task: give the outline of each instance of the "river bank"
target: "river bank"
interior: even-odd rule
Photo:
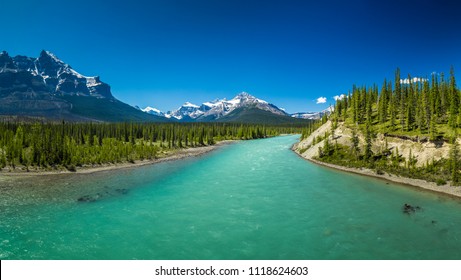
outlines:
[[[308,137],[300,142],[293,145],[291,149],[301,157],[313,163],[338,170],[357,174],[381,179],[430,191],[440,193],[454,197],[461,198],[461,187],[448,184],[442,185],[438,185],[435,183],[424,180],[398,176],[398,175],[387,173],[381,174],[377,174],[376,171],[366,168],[352,168],[328,163],[315,159],[318,155],[319,147],[323,147],[324,143],[324,140],[314,144],[314,139],[324,136],[326,131],[327,132],[331,130],[331,122],[329,121],[315,131]],[[344,135],[343,130],[340,134],[339,130],[337,135],[339,135],[344,138],[348,138],[348,135]]]
[[[0,255],[2,259],[112,260],[117,259],[176,260],[225,260],[232,259],[255,260],[356,259],[363,260],[460,259],[461,227],[455,221],[461,220],[461,205],[458,200],[414,190],[364,176],[349,176],[300,160],[289,148],[300,139],[297,135],[250,141],[241,141],[200,157],[111,172],[30,177],[7,177],[8,182],[0,184],[0,241]],[[402,212],[404,203],[422,207],[412,213]]]
[[[162,162],[178,160],[186,158],[199,156],[217,149],[222,146],[235,142],[236,140],[225,140],[219,142],[214,145],[210,146],[194,147],[174,150],[161,154],[161,156],[152,160],[135,161],[134,163],[129,162],[104,164],[91,166],[87,165],[81,167],[77,167],[76,171],[70,171],[64,168],[57,170],[29,170],[29,171],[19,168],[7,170],[6,168],[0,172],[0,176],[7,176],[11,177],[18,176],[39,176],[48,175],[71,174],[89,174],[97,172],[131,168],[154,164]]]

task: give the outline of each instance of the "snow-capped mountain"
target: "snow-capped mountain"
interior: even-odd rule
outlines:
[[[287,116],[287,113],[276,106],[265,101],[257,98],[245,92],[242,92],[230,100],[224,99],[218,99],[214,101],[202,103],[200,106],[187,102],[177,109],[173,111],[170,111],[162,115],[168,118],[173,118],[180,120],[190,119],[199,121],[201,120],[205,120],[209,121],[218,119],[228,114],[238,108],[247,107],[253,107],[267,111],[282,116]],[[150,107],[146,107],[143,111],[148,112]]]
[[[89,96],[100,98],[113,98],[108,84],[101,82],[99,76],[84,76],[76,71],[69,65],[65,63],[49,51],[43,50],[38,58],[33,58],[19,55],[13,58],[9,56],[7,52],[4,51],[0,53],[0,73],[16,73],[27,72],[33,76],[39,78],[45,85],[48,91],[57,95],[66,95]]]
[[[0,52],[0,115],[27,117],[36,117],[55,120],[86,121],[170,121],[163,117],[146,114],[116,99],[111,93],[110,86],[100,80],[99,76],[84,76],[50,52],[43,50],[38,58],[27,57],[19,55],[12,57],[5,51]]]
[[[169,118],[174,118],[179,120],[188,119],[186,118],[196,119],[202,115],[203,115],[204,111],[200,110],[200,106],[193,104],[189,102],[187,102],[177,109],[173,111],[168,112],[168,113],[164,115]]]
[[[151,107],[149,106],[143,109],[140,109],[140,108],[136,106],[134,107],[144,112],[152,115],[161,116],[165,116],[165,113],[164,113],[158,109],[156,108]]]
[[[332,112],[334,108],[331,106],[326,109],[319,112],[310,112],[296,113],[289,115],[294,118],[309,119],[313,120],[322,118],[324,115],[328,115]]]

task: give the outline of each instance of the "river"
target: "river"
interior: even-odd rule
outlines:
[[[375,179],[333,170],[313,164],[299,157],[289,149],[299,136],[283,136],[274,138],[240,142],[222,147],[203,156],[129,169],[99,172],[91,174],[73,174],[20,178],[0,176],[0,259],[421,259],[461,259],[461,200]],[[420,206],[421,210],[408,214],[401,212],[405,203]]]

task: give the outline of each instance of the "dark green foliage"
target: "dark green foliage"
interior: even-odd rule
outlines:
[[[364,156],[365,160],[370,160],[373,154],[372,149],[372,136],[370,120],[366,122],[365,141],[365,151]]]
[[[234,110],[227,115],[219,119],[220,122],[248,123],[254,124],[277,125],[305,125],[312,120],[308,120],[279,115],[254,107],[242,107]]]
[[[364,132],[364,124],[369,121],[375,132],[387,133],[404,135],[417,133],[426,137],[430,137],[432,141],[442,139],[449,141],[444,135],[449,127],[453,129],[461,129],[461,112],[459,108],[461,103],[460,92],[457,87],[453,69],[451,69],[449,80],[445,79],[443,74],[433,74],[430,79],[413,79],[409,74],[405,80],[400,79],[400,69],[396,70],[394,83],[384,79],[379,95],[377,86],[369,87],[358,87],[354,85],[350,94],[341,100],[337,100],[334,114],[330,117],[336,121],[345,121],[349,124],[358,124]],[[439,131],[438,127],[444,128]]]
[[[414,79],[408,75],[406,80],[401,80],[400,69],[396,70],[394,83],[384,80],[379,95],[376,85],[370,88],[353,86],[352,91],[346,98],[337,101],[334,112],[330,118],[336,122],[341,122],[353,130],[350,148],[336,146],[331,150],[331,143],[326,143],[329,153],[323,147],[320,160],[336,164],[354,167],[368,167],[376,170],[380,173],[385,172],[413,178],[417,178],[432,181],[439,183],[449,181],[454,185],[461,185],[461,163],[459,146],[455,136],[452,140],[449,135],[458,135],[461,131],[461,111],[459,107],[461,103],[460,91],[457,87],[453,67],[447,82],[443,74],[433,74],[430,79]],[[397,149],[391,150],[387,147],[382,147],[380,152],[373,153],[372,146],[375,131],[376,132],[415,141],[432,141],[436,146],[440,146],[450,141],[451,146],[449,159],[443,159],[426,163],[424,166],[417,166],[417,156],[411,152],[403,158]],[[362,132],[365,141],[362,153],[359,148],[358,130]]]
[[[19,166],[29,169],[29,167],[39,168],[65,168],[70,171],[75,171],[77,166],[88,165],[95,165],[107,163],[132,162],[139,160],[158,158],[160,152],[170,149],[176,149],[208,145],[212,145],[219,141],[230,139],[254,139],[274,136],[284,133],[301,133],[302,128],[290,127],[241,124],[221,123],[194,123],[182,124],[172,123],[168,124],[140,123],[20,123],[4,122],[0,124],[0,169],[8,166],[13,169]]]
[[[445,185],[448,183],[443,179],[437,179],[436,181],[436,185],[439,186]]]
[[[356,129],[354,128],[352,131],[352,150],[355,157],[357,159],[360,153],[359,142],[359,140]]]
[[[461,165],[460,158],[460,153],[458,141],[456,140],[457,138],[455,135],[452,140],[452,145],[450,151],[450,155],[449,160],[450,164],[451,180],[452,185],[460,185],[461,181],[461,177],[459,172],[460,170]]]

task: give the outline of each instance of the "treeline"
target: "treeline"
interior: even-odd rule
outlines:
[[[5,122],[0,124],[0,168],[21,166],[26,168],[33,167],[40,169],[49,168],[65,167],[70,170],[75,170],[76,166],[110,163],[132,162],[136,160],[153,159],[159,156],[160,152],[175,149],[211,145],[221,140],[254,139],[269,137],[281,134],[300,133],[302,128],[222,123],[165,124],[142,123],[97,123],[29,123]]]
[[[403,80],[400,76],[400,69],[395,70],[395,81],[384,80],[380,91],[376,85],[369,88],[353,86],[352,91],[336,102],[334,112],[330,117],[332,124],[332,129],[329,133],[330,137],[325,136],[325,146],[319,150],[319,159],[327,162],[354,167],[366,167],[375,169],[377,173],[385,172],[416,178],[434,181],[440,184],[445,184],[449,179],[453,185],[461,184],[461,168],[460,149],[457,142],[458,132],[461,128],[461,111],[459,107],[461,103],[460,91],[456,84],[453,67],[447,80],[443,74],[434,74],[429,78],[413,78],[409,76]],[[439,145],[446,141],[451,143],[449,157],[438,160],[433,159],[418,166],[416,156],[410,151],[406,159],[400,154],[397,148],[391,150],[386,142],[378,151],[372,149],[374,140],[379,132],[385,136],[390,135],[416,141],[433,141]],[[350,146],[343,146],[336,143],[334,133],[339,121],[342,122],[352,130],[352,134]],[[364,139],[364,146],[359,146],[359,131],[361,131]]]
[[[409,74],[405,79],[401,78],[399,68],[395,73],[395,81],[384,80],[380,91],[376,85],[368,88],[353,86],[351,93],[335,103],[335,121],[349,118],[355,124],[364,124],[375,125],[380,132],[414,132],[420,135],[428,135],[432,141],[442,137],[447,132],[446,125],[453,130],[461,127],[461,112],[459,108],[461,103],[460,92],[456,85],[454,71],[452,67],[448,79],[442,74],[433,74],[428,78],[412,78]]]

